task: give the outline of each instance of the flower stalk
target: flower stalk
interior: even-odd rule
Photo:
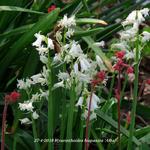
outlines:
[[[89,132],[88,134],[89,130],[89,125],[90,117],[90,113],[92,101],[92,97],[94,90],[94,86],[92,86],[90,97],[89,105],[88,110],[88,114],[86,122],[86,131],[85,135],[86,133],[85,138],[85,149],[88,150],[89,145],[88,142],[88,138]]]
[[[138,96],[138,84],[139,68],[139,44],[138,46],[139,39],[137,35],[136,51],[135,60],[134,72],[135,72],[134,88],[133,95],[133,100],[131,114],[131,120],[129,136],[128,145],[127,149],[130,150],[132,149],[132,141],[134,132],[135,120],[136,108]]]
[[[2,124],[2,130],[1,143],[1,150],[4,150],[5,140],[5,134],[6,122],[6,118],[7,112],[8,102],[5,101],[3,113]]]

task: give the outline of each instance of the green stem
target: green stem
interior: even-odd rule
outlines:
[[[31,115],[32,121],[32,128],[33,132],[34,140],[38,138],[38,136],[36,126],[35,121],[32,117]],[[34,142],[35,146],[35,150],[40,150],[40,146],[38,142]]]
[[[135,74],[134,87],[134,91],[133,100],[131,114],[131,120],[129,136],[128,145],[127,149],[130,150],[132,150],[132,143],[134,131],[135,121],[136,108],[138,95],[138,83],[139,67],[139,48],[138,44],[139,40],[137,38],[136,49],[135,64],[134,68]]]
[[[53,98],[52,93],[53,95],[52,90],[52,68],[50,58],[49,56],[48,60],[49,58],[49,62],[48,67],[49,71],[48,86],[49,93],[48,102],[48,128],[47,126],[48,130],[48,140],[49,138],[48,146],[48,150],[53,150],[54,146],[53,148],[53,142],[50,140],[53,140],[53,127],[54,129],[53,125],[53,121],[54,123],[53,118],[53,112],[54,114],[53,107]]]
[[[71,88],[71,95],[70,104],[68,112],[68,116],[67,127],[67,136],[66,137],[68,140],[72,138],[72,134],[73,122],[74,106],[75,102],[75,85],[74,80]],[[71,150],[71,142],[70,142],[66,144],[66,150]]]

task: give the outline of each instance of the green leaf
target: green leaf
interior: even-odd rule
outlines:
[[[24,12],[31,13],[40,14],[44,14],[46,13],[35,11],[28,9],[23,8],[14,6],[0,6],[0,11],[15,11]]]
[[[99,31],[105,29],[103,27],[99,27],[99,28],[92,29],[85,31],[80,31],[76,30],[74,34],[75,37],[87,36],[91,35],[90,36],[93,34],[97,33]]]
[[[21,34],[28,31],[31,27],[33,27],[34,24],[28,24],[30,25],[26,25],[10,30],[11,31],[7,31],[2,34],[0,34],[0,38],[7,38],[11,36]]]
[[[60,9],[56,8],[58,9],[56,9],[50,13],[46,15],[35,24],[28,32],[21,36],[19,40],[14,43],[8,51],[6,55],[0,62],[0,66],[1,70],[0,75],[0,79],[3,76],[7,68],[13,60],[17,54],[34,41],[34,34],[40,31],[42,31],[44,33],[48,31],[49,31],[50,27],[51,29],[53,25],[57,18],[60,11]]]
[[[117,129],[117,122],[107,115],[102,112],[103,111],[97,110],[96,112],[98,116],[113,127]],[[127,137],[129,137],[129,133],[122,125],[120,129],[120,130],[122,134],[123,134]],[[137,145],[139,146],[141,144],[138,139],[134,136],[133,138],[133,142]]]
[[[76,22],[78,24],[96,24],[107,25],[107,23],[105,21],[97,19],[89,18],[84,18],[80,19],[77,19]]]

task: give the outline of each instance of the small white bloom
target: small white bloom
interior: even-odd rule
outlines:
[[[35,107],[32,106],[32,102],[30,101],[24,101],[24,103],[19,103],[19,109],[23,111],[25,111],[25,110],[33,112],[33,108]]]
[[[76,106],[80,106],[82,109],[83,101],[83,97],[80,97],[76,105]]]
[[[56,53],[53,59],[53,63],[57,63],[62,61],[62,59],[60,53]]]
[[[116,48],[122,50],[128,50],[129,48],[129,47],[126,41],[123,41],[123,42],[112,44],[112,48]]]
[[[142,8],[144,9],[140,10],[141,14],[145,17],[149,15],[149,9],[147,8]]]
[[[141,34],[143,35],[142,40],[142,42],[145,42],[150,41],[150,33],[146,31],[145,31]]]
[[[46,83],[46,79],[41,75],[43,74],[39,73],[37,74],[32,76],[31,78],[33,82],[33,84],[37,84],[40,83],[41,85],[45,85]]]
[[[69,54],[74,58],[79,57],[82,53],[83,55],[83,52],[79,44],[77,44],[74,40],[71,46],[71,50],[70,48]]]
[[[107,70],[101,58],[99,57],[101,56],[96,55],[96,62],[98,66],[99,66],[101,70]]]
[[[26,79],[26,81],[22,80],[17,80],[18,82],[17,87],[20,89],[24,89],[25,90],[29,88],[30,88],[33,83],[30,79]]]
[[[63,81],[68,79],[70,77],[68,73],[66,72],[59,72],[58,75],[58,80],[63,80]]]
[[[73,66],[75,74],[77,74],[79,71],[78,63],[76,61],[74,65],[75,66]]]
[[[52,39],[48,38],[47,37],[48,44],[48,48],[53,49],[54,49],[54,45]]]
[[[33,119],[38,119],[39,117],[39,116],[36,112],[35,110],[32,114]]]
[[[40,61],[45,64],[49,63],[48,62],[48,58],[44,55],[40,55]]]
[[[100,100],[98,96],[93,93],[92,96],[91,104],[91,108],[90,111],[94,111],[95,109],[99,108],[98,103],[100,103]],[[90,94],[87,99],[87,109],[89,109],[90,98]]]
[[[33,45],[31,46],[41,47],[42,46],[42,42],[45,40],[45,36],[40,34],[40,31],[39,33],[35,33],[34,37],[35,36],[37,38],[35,42],[31,44]]]
[[[90,114],[90,121],[97,118],[96,113],[92,112]],[[83,118],[86,119],[87,119],[88,115],[88,111],[86,109],[82,115]]]
[[[126,50],[125,58],[128,60],[130,59],[134,59],[135,55],[136,54],[132,51],[130,51]]]
[[[81,68],[81,72],[83,72],[87,70],[91,67],[91,65],[89,61],[86,56],[87,55],[82,55],[80,56],[79,56],[78,60],[79,60]]]
[[[74,29],[69,28],[67,32],[66,33],[66,37],[69,38],[74,35]]]
[[[48,89],[47,91],[42,91],[44,90],[40,89],[40,98],[46,98],[48,100],[49,93]]]
[[[38,51],[39,55],[44,55],[48,53],[49,51],[47,47],[44,47],[42,46],[35,49]]]
[[[22,118],[24,119],[19,119],[21,122],[21,124],[31,124],[32,122],[27,118]]]
[[[105,46],[105,42],[103,41],[98,42],[94,43],[94,45],[100,47],[104,47]]]
[[[59,82],[55,84],[54,84],[53,88],[55,89],[60,87],[64,87],[64,83],[65,82],[61,81]]]
[[[62,18],[59,22],[59,25],[66,28],[69,28],[76,25],[75,16],[73,16],[69,18],[66,16],[68,15],[64,15],[63,20]]]
[[[41,100],[40,99],[40,94],[38,93],[34,94],[32,94],[31,101],[33,102]]]

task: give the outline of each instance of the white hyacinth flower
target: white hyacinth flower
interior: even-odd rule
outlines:
[[[150,33],[146,31],[145,30],[142,34],[143,36],[142,37],[142,41],[143,43],[149,41],[150,41]]]
[[[130,51],[126,50],[125,58],[128,60],[130,59],[134,59],[135,55],[136,54],[132,51]]]
[[[140,10],[141,14],[145,17],[149,15],[149,9],[147,8],[142,8],[144,9]]]
[[[26,89],[30,88],[33,83],[30,79],[26,79],[26,81],[22,80],[17,80],[18,84],[17,82],[17,87],[20,89],[28,90]]]
[[[90,114],[90,121],[97,118],[96,113],[92,112]],[[87,119],[88,115],[88,111],[86,109],[82,115],[83,118],[86,119]]]
[[[58,76],[58,80],[63,80],[64,81],[68,79],[70,77],[68,73],[66,72],[59,72],[57,76]]]
[[[77,44],[74,40],[71,46],[71,50],[70,48],[69,54],[74,58],[79,57],[82,53],[83,55],[83,52],[79,44]]]
[[[40,94],[38,93],[34,93],[36,94],[32,94],[31,101],[33,102],[41,100],[40,99]]]
[[[67,32],[66,33],[66,37],[69,38],[74,35],[74,29],[69,28]]]
[[[144,17],[148,16],[149,9],[147,8],[145,8],[141,10],[135,10],[131,12],[122,24],[123,26],[137,23],[139,26],[144,20],[145,22],[145,18]]]
[[[31,76],[31,78],[33,82],[33,84],[37,84],[40,83],[41,85],[45,85],[46,83],[46,79],[41,75],[43,74],[39,73],[38,74]]]
[[[101,56],[96,55],[96,62],[98,66],[99,66],[101,70],[107,70],[107,69],[104,64],[101,58],[99,57]]]
[[[79,71],[78,63],[76,61],[73,67],[74,68],[74,72],[76,75]]]
[[[69,28],[76,25],[75,16],[73,16],[69,18],[66,16],[68,15],[64,15],[63,20],[62,18],[59,22],[59,25],[66,28]]]
[[[60,87],[64,87],[64,81],[60,81],[60,82],[54,84],[53,88],[55,89]]]
[[[101,42],[95,42],[94,45],[100,47],[104,47],[105,46],[105,42],[103,41],[99,41]]]
[[[42,46],[35,49],[38,51],[39,55],[44,55],[48,53],[49,51],[47,47],[44,47]]]
[[[21,122],[21,124],[31,124],[32,122],[27,118],[22,118],[24,119],[19,119]]]
[[[52,39],[48,38],[47,37],[48,44],[48,48],[53,49],[54,49],[54,45]]]
[[[31,46],[40,47],[42,46],[42,42],[45,41],[46,36],[45,38],[45,36],[40,34],[40,31],[39,33],[35,33],[34,36],[37,38],[35,42],[31,44],[33,45]]]
[[[79,97],[79,99],[76,105],[76,106],[80,106],[82,109],[83,101],[83,97]]]
[[[33,119],[35,119],[35,120],[39,118],[39,116],[36,112],[35,110],[32,114]]]
[[[46,98],[48,100],[49,93],[48,89],[47,91],[42,91],[44,90],[40,89],[40,98]]]
[[[93,93],[92,95],[91,106],[90,111],[94,111],[95,109],[99,108],[98,103],[100,103],[100,101],[101,101],[97,95]],[[87,109],[89,109],[90,98],[90,94],[87,99]]]
[[[49,63],[48,62],[48,58],[44,55],[40,55],[40,61],[45,64]]]
[[[79,60],[81,68],[81,72],[83,72],[87,70],[91,67],[91,65],[89,61],[86,56],[87,55],[82,55],[80,56],[79,56],[78,60]]]
[[[32,106],[32,102],[30,101],[26,101],[23,103],[19,103],[19,109],[23,111],[27,110],[28,111],[33,112],[33,108],[35,107]]]
[[[112,48],[116,48],[122,50],[128,50],[129,48],[129,47],[126,41],[121,41],[123,42],[113,44],[112,47]]]

